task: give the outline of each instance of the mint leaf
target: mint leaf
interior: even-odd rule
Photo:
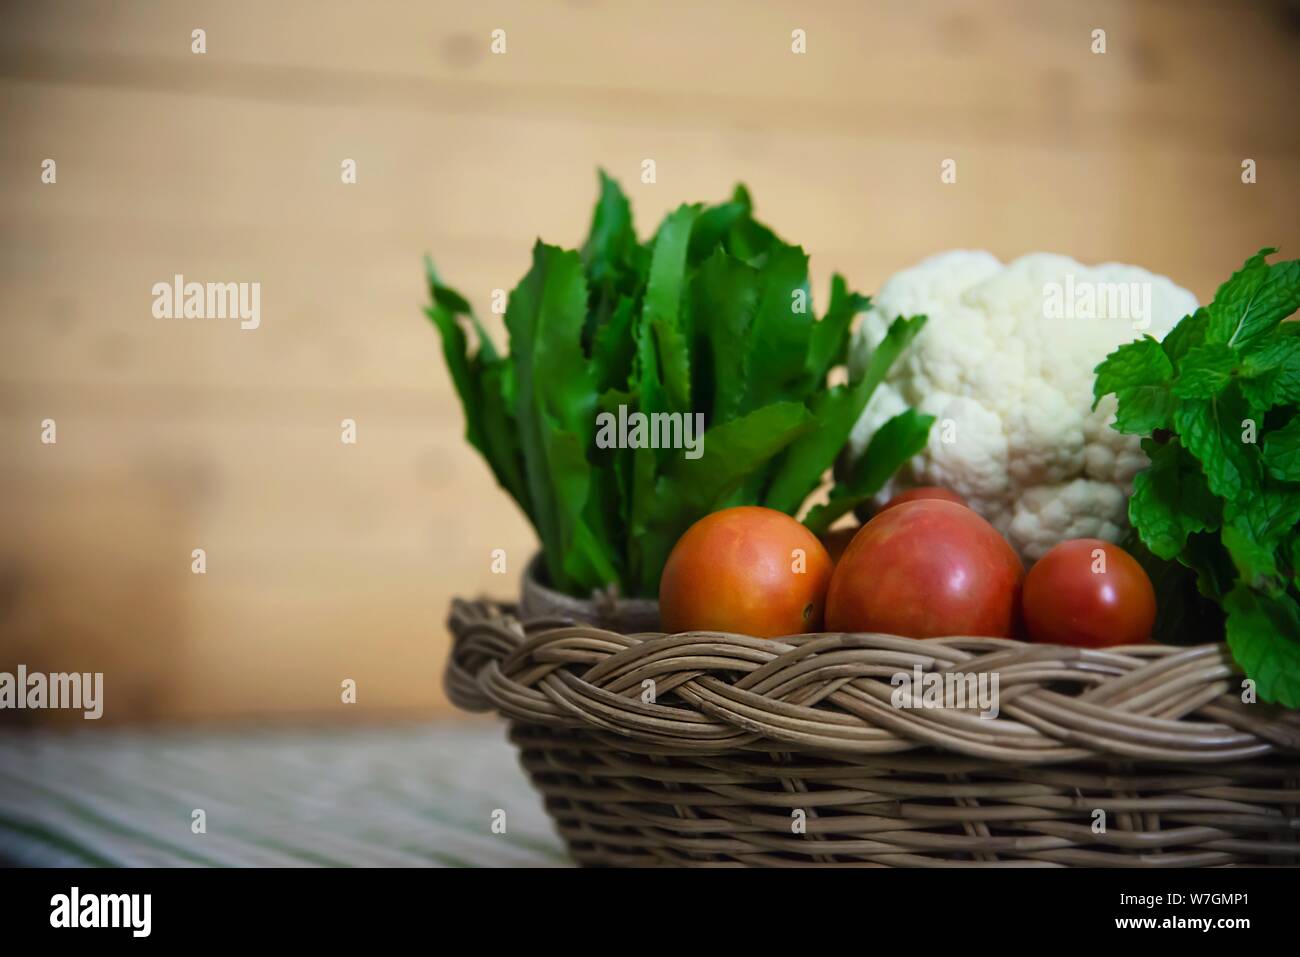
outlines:
[[[1292,572],[1292,581],[1295,588],[1300,592],[1300,531],[1292,534],[1289,550],[1289,559]]]
[[[1222,343],[1209,343],[1190,348],[1179,365],[1177,379],[1172,388],[1173,394],[1181,398],[1209,398],[1221,392],[1228,384],[1237,362],[1237,353],[1229,346]]]
[[[1095,369],[1097,376],[1094,386],[1094,409],[1103,396],[1113,392],[1118,397],[1114,428],[1127,434],[1148,434],[1160,428],[1168,428],[1174,404],[1169,388],[1173,375],[1172,363],[1160,344],[1154,338],[1146,337],[1122,345],[1110,354]]]
[[[1300,259],[1276,263],[1271,267],[1268,277],[1256,296],[1251,308],[1243,318],[1237,333],[1232,342],[1238,349],[1248,349],[1282,321],[1300,309]]]
[[[1211,492],[1197,463],[1174,439],[1162,445],[1146,438],[1141,445],[1151,459],[1151,466],[1134,477],[1134,492],[1129,504],[1130,521],[1139,532],[1143,543],[1158,557],[1167,560],[1177,557],[1185,548],[1189,533],[1217,529],[1221,519],[1221,509],[1218,501]]]
[[[1300,496],[1286,490],[1267,488],[1242,500],[1228,502],[1224,508],[1223,542],[1227,548],[1242,580],[1252,587],[1270,593],[1285,585],[1277,580],[1279,570],[1275,556],[1286,536],[1300,521]]]
[[[1300,482],[1300,416],[1292,419],[1286,426],[1269,432],[1264,438],[1263,461],[1270,475],[1282,481]],[[1295,496],[1300,501],[1300,490],[1296,490]]]
[[[1267,410],[1283,404],[1300,403],[1300,351],[1293,351],[1288,354],[1276,355],[1276,363],[1267,369],[1240,381],[1243,394],[1254,408]],[[1294,323],[1287,322],[1288,327]]]
[[[1119,432],[1153,433],[1142,442],[1152,465],[1136,476],[1128,513],[1139,540],[1133,547],[1159,591],[1157,623],[1164,622],[1162,640],[1214,618],[1211,627],[1222,622],[1234,655],[1266,700],[1300,706],[1300,613],[1295,590],[1300,584],[1300,380],[1300,324],[1284,321],[1300,304],[1300,262],[1266,263],[1273,249],[1265,249],[1248,260],[1218,291],[1212,303],[1183,318],[1159,346],[1173,371],[1172,378],[1143,343],[1121,347],[1097,368],[1094,396],[1114,392],[1119,402],[1114,427]]]
[[[1258,483],[1255,447],[1245,441],[1245,422],[1249,417],[1248,406],[1237,390],[1231,389],[1216,398],[1185,400],[1174,412],[1174,424],[1184,446],[1200,461],[1211,490],[1221,498],[1232,499]]]
[[[1162,349],[1176,366],[1191,349],[1205,343],[1209,321],[1209,314],[1206,308],[1200,307],[1191,315],[1183,317],[1161,342]]]
[[[1287,261],[1270,267],[1264,259],[1277,249],[1265,248],[1249,259],[1233,277],[1219,289],[1209,308],[1210,318],[1206,341],[1222,343],[1245,349],[1300,307],[1300,261]]]
[[[1113,427],[1121,433],[1133,435],[1146,435],[1169,427],[1176,400],[1166,386],[1140,386],[1123,390],[1120,394]]]
[[[1225,597],[1224,606],[1227,613],[1227,640],[1235,660],[1254,681],[1261,700],[1277,703],[1289,708],[1300,708],[1300,609],[1290,595],[1263,596],[1240,583]]]
[[[1124,391],[1145,386],[1164,385],[1170,382],[1173,376],[1173,365],[1158,342],[1149,335],[1122,345],[1110,354],[1095,368],[1096,378],[1094,385],[1094,409],[1102,397],[1111,393],[1119,394],[1122,405]]]
[[[1146,571],[1156,595],[1156,617],[1151,639],[1164,644],[1192,645],[1223,640],[1224,632],[1224,615],[1217,602],[1198,590],[1197,574],[1181,562],[1158,558],[1145,546],[1135,529],[1130,529],[1120,544]]]
[[[1198,592],[1205,597],[1221,604],[1224,595],[1231,590],[1237,579],[1236,571],[1229,554],[1222,542],[1221,531],[1194,533],[1188,536],[1187,545],[1183,553],[1178,556],[1178,561],[1196,573],[1196,584]]]
[[[1242,364],[1242,374],[1248,376],[1256,376],[1272,370],[1300,356],[1300,321],[1287,321],[1280,324],[1264,336],[1254,342],[1251,349],[1245,352]]]

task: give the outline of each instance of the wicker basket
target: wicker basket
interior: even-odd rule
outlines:
[[[554,613],[546,589],[526,576],[523,623],[512,605],[456,600],[449,621],[455,640],[445,679],[452,701],[469,711],[495,710],[508,719],[523,763],[576,861],[587,865],[1134,866],[1300,865],[1300,713],[1242,703],[1233,662],[1222,646],[1145,646],[1096,651],[985,638],[909,639],[873,634],[819,634],[772,640],[717,633],[627,633],[602,626],[629,614],[613,600]],[[895,707],[893,675],[921,672],[998,676],[998,717],[980,717],[975,709]]]

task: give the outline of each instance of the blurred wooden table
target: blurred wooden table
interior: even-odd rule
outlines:
[[[570,863],[499,724],[474,722],[456,726],[425,726],[347,731],[131,732],[95,731],[0,735],[0,863],[37,866],[558,866]],[[195,809],[204,810],[206,833],[192,833]],[[505,834],[492,832],[493,813],[505,811]]]
[[[421,313],[424,251],[501,334],[489,300],[522,276],[534,237],[576,245],[586,230],[600,165],[629,189],[642,235],[680,201],[724,198],[738,179],[749,184],[762,216],[809,250],[819,302],[835,269],[869,292],[891,273],[944,248],[984,247],[1005,258],[1040,249],[1146,265],[1203,296],[1263,244],[1300,251],[1300,128],[1294,121],[1300,56],[1281,3],[903,0],[818,2],[441,2],[52,0],[8,7],[0,51],[0,448],[0,667],[106,672],[106,721],[375,717],[449,710],[436,678],[447,641],[443,620],[451,595],[511,594],[534,540],[468,445],[435,337]],[[151,318],[151,285],[179,273],[192,280],[262,283],[262,327]],[[513,563],[506,579],[490,574],[490,555],[500,547]],[[1240,183],[1242,158],[1257,160],[1258,184]],[[340,682],[357,681],[357,705],[340,705]],[[340,443],[341,420],[356,420],[358,444]],[[191,575],[192,549],[207,550],[207,574]],[[956,185],[940,184],[943,159],[958,161]],[[43,420],[57,421],[57,445],[40,444]],[[791,30],[806,30],[807,54],[791,53]],[[639,182],[643,159],[657,161],[657,183]],[[57,161],[57,183],[40,182],[44,159]],[[506,54],[489,51],[494,29],[506,30]],[[1096,28],[1107,30],[1107,53],[1090,52]],[[357,161],[357,183],[342,183],[343,160]],[[193,30],[206,31],[206,54],[191,53]]]

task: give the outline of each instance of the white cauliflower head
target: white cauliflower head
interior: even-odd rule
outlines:
[[[1124,531],[1132,478],[1147,462],[1137,439],[1110,429],[1116,404],[1110,395],[1091,411],[1094,367],[1119,345],[1147,333],[1160,339],[1198,304],[1190,292],[1139,267],[1117,264],[1085,266],[1067,257],[1037,252],[1004,265],[986,251],[953,251],[930,258],[888,279],[855,333],[849,362],[855,374],[862,369],[895,317],[927,314],[928,322],[874,395],[851,434],[848,453],[856,460],[879,425],[909,406],[937,417],[926,446],[881,493],[880,502],[904,488],[935,484],[958,492],[1002,533],[1026,560],[1036,560],[1059,541],[1084,536],[1116,541]]]

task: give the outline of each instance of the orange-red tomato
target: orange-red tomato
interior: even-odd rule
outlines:
[[[767,508],[745,506],[726,509],[701,518],[685,532],[671,551],[661,578],[659,599],[662,624],[667,632],[714,630],[763,637],[778,637],[821,630],[826,590],[833,565],[822,543],[805,526],[786,514]]]
[[[1031,641],[1095,648],[1142,643],[1150,638],[1156,615],[1156,602],[1153,586],[1140,564],[1119,546],[1097,539],[1075,539],[1055,545],[1029,571],[1023,587],[1023,609],[1025,625]]]
[[[852,539],[861,527],[857,525],[832,530],[824,534],[821,539],[833,563],[838,562]]]
[[[827,596],[826,621],[828,630],[878,632],[917,638],[952,636],[1012,637],[1015,629],[1023,567],[1016,553],[988,522],[969,508],[936,498],[907,502],[882,512],[862,527],[835,568]]]
[[[906,502],[927,499],[943,500],[964,506],[968,505],[961,495],[945,488],[934,486],[921,486],[901,492],[891,498],[880,510],[881,512]]]

